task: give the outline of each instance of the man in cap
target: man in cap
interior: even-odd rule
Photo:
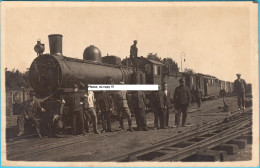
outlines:
[[[96,111],[94,107],[95,100],[94,96],[94,92],[89,90],[88,91],[88,86],[84,87],[86,88],[86,93],[84,94],[83,103],[83,107],[85,122],[85,126],[86,132],[89,132],[89,125],[90,119],[92,119],[93,127],[93,131],[95,134],[99,134],[98,130],[97,129],[97,116]]]
[[[45,103],[46,111],[47,111],[46,120],[41,123],[41,124],[46,126],[47,123],[48,132],[48,137],[56,137],[56,134],[58,130],[63,128],[63,123],[61,119],[62,119],[64,107],[66,102],[65,101],[65,92],[63,89],[59,89],[53,96],[46,101],[43,103]],[[46,123],[44,123],[45,121]]]
[[[146,102],[145,93],[142,91],[135,91],[132,95],[133,107],[134,112],[135,110],[135,115],[137,127],[138,132],[139,131],[143,130],[144,131],[148,131],[147,127],[146,116],[146,109],[145,111],[146,106]]]
[[[134,71],[137,71],[137,63],[138,49],[136,45],[137,45],[137,40],[134,40],[134,44],[131,46],[130,51],[130,57],[132,61]]]
[[[169,127],[169,113],[171,106],[172,102],[171,104],[171,95],[169,91],[168,92],[168,87],[167,83],[163,83],[163,90],[162,90],[164,93],[166,98],[166,102],[165,115],[165,121],[164,119],[165,123],[165,126],[168,127]]]
[[[152,102],[152,106],[154,114],[154,129],[158,129],[158,119],[160,122],[160,129],[165,129],[165,111],[167,107],[167,99],[165,93],[161,90],[161,86],[159,84],[158,89],[159,90],[154,92],[153,91],[151,100]]]
[[[241,74],[237,73],[239,74],[235,74],[237,75],[237,79],[234,82],[234,92],[236,93],[238,101],[236,102],[238,102],[239,110],[241,109],[241,103],[242,105],[243,110],[245,110],[245,97],[246,83],[244,79],[241,79]]]
[[[199,86],[196,86],[196,90],[195,94],[196,98],[196,102],[199,109],[200,109],[201,104],[202,100],[202,92]]]
[[[97,111],[98,109],[100,114],[102,125],[103,130],[100,132],[113,132],[111,128],[111,120],[112,102],[111,97],[109,93],[110,92],[105,91],[101,91],[101,92],[97,94],[97,99],[96,103],[97,107]]]
[[[121,130],[124,130],[123,117],[123,115],[127,115],[126,116],[128,120],[128,123],[129,127],[128,131],[134,132],[134,130],[132,128],[132,124],[131,115],[128,104],[128,96],[127,91],[121,90],[115,93],[115,101],[117,109],[119,121]],[[120,82],[120,84],[124,84],[124,82]]]
[[[80,134],[85,135],[84,126],[83,112],[81,100],[82,96],[83,96],[81,92],[79,91],[77,83],[76,85],[75,83],[73,93],[71,94],[69,98],[70,106],[70,110],[72,113],[72,130],[73,128],[72,134],[75,135]]]
[[[181,112],[182,114],[182,126],[186,126],[187,110],[188,107],[190,102],[191,102],[191,94],[189,89],[186,85],[185,87],[185,79],[182,78],[179,80],[180,86],[176,87],[174,92],[174,96],[173,99],[175,103],[175,108],[177,111],[175,115],[175,126],[178,127],[179,127],[180,118]]]
[[[36,130],[37,135],[40,139],[41,137],[38,118],[38,115],[39,112],[45,112],[45,109],[41,106],[40,102],[36,99],[35,94],[32,92],[30,93],[31,99],[27,100],[29,101],[24,102],[23,110],[22,114],[19,115],[17,119],[17,123],[19,132],[17,136],[20,136],[24,134],[24,129],[25,119],[28,120],[32,120],[34,123]]]

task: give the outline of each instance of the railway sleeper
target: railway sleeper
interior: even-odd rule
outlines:
[[[219,145],[215,147],[211,148],[211,150],[224,151],[226,151],[228,155],[234,155],[238,153],[238,146],[234,144],[221,144],[223,145]]]
[[[240,140],[241,139],[242,140],[246,140],[247,142],[247,144],[252,144],[252,135],[248,134],[247,135],[243,135],[243,136],[236,138]]]
[[[236,144],[237,145],[239,149],[244,149],[245,148],[247,144],[247,140],[239,139],[233,139],[235,140],[231,140],[225,143],[228,144]]]
[[[226,157],[227,153],[228,152],[224,151],[208,150],[203,150],[199,151],[195,154],[185,158],[180,161],[189,162],[199,162],[204,161],[204,162],[221,161],[221,162],[225,161],[225,157]]]
[[[134,161],[139,160],[149,161],[153,160],[157,158],[159,158],[167,154],[169,154],[173,152],[173,151],[177,151],[181,150],[181,149],[194,144],[196,142],[185,141],[184,142],[178,143],[169,147],[166,147],[162,149],[155,151],[150,152],[145,154],[133,157],[132,158],[130,157],[126,160],[130,161]]]

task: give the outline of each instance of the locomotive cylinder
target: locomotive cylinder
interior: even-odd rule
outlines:
[[[62,56],[62,38],[63,36],[59,34],[52,34],[47,37],[49,37],[49,41],[50,53],[51,55]]]

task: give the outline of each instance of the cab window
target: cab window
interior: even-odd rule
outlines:
[[[154,65],[154,75],[156,75],[160,76],[161,67],[158,65]]]

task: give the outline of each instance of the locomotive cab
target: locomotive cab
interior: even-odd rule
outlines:
[[[162,85],[164,83],[165,79],[165,72],[167,68],[163,63],[153,60],[152,60],[145,58],[142,57],[138,58],[138,69],[145,73],[145,83],[148,84],[155,84]]]

